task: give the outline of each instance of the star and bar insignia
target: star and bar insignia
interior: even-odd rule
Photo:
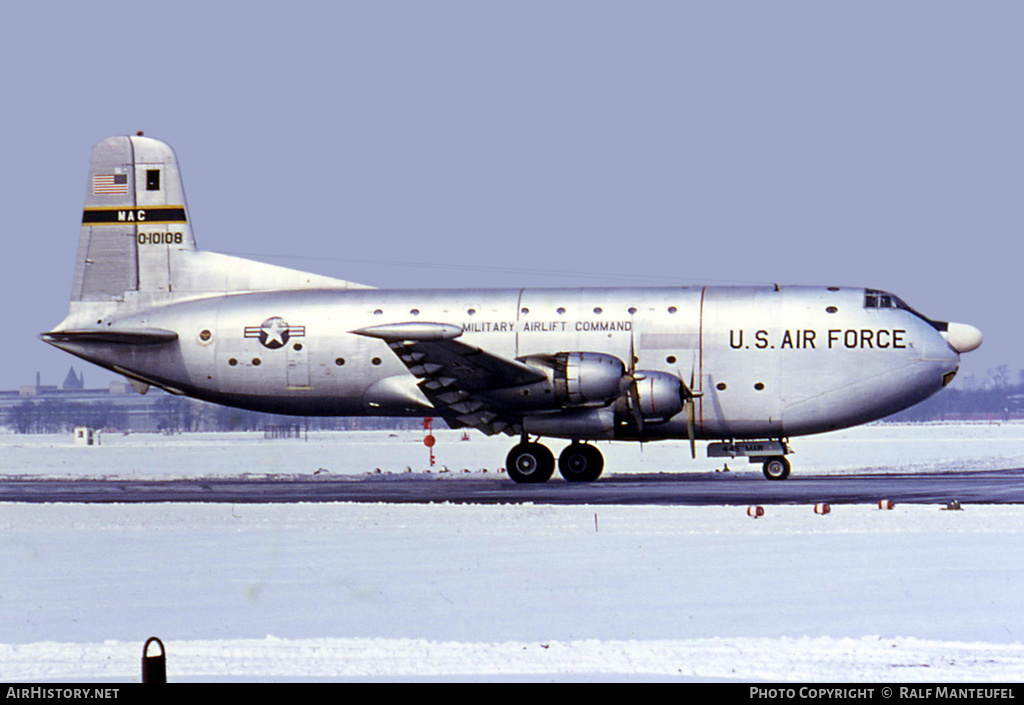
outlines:
[[[290,326],[282,317],[270,317],[259,326],[244,327],[244,338],[258,338],[261,344],[268,349],[277,349],[285,346],[292,337],[305,337],[305,326]]]

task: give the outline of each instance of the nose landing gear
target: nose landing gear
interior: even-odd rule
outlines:
[[[783,456],[770,457],[765,459],[763,465],[763,474],[769,480],[784,480],[789,477],[791,466],[788,460]]]
[[[707,450],[708,457],[747,457],[750,463],[761,462],[763,474],[768,480],[779,481],[787,479],[790,475],[791,465],[785,455],[791,452],[785,439],[778,440],[760,441],[720,442],[709,444]]]

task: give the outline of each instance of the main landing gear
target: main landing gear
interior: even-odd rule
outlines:
[[[530,442],[525,439],[509,451],[506,460],[506,471],[510,479],[518,483],[544,483],[553,475],[555,467],[555,457],[545,444]],[[604,462],[602,453],[594,446],[574,441],[560,453],[558,460],[558,470],[565,480],[571,482],[590,482],[599,478],[603,470]]]

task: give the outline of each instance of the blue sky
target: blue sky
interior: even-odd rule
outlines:
[[[1020,279],[1024,44],[1020,40],[1024,6],[1014,2],[520,2],[511,2],[219,3],[22,4],[6,9],[0,40],[3,77],[3,196],[7,247],[0,294],[9,304],[0,390],[31,382],[39,369],[45,383],[59,384],[75,359],[36,340],[66,313],[90,149],[107,135],[144,132],[173,144],[181,163],[192,221],[200,248],[259,256],[266,261],[384,287],[566,286],[758,282],[862,286],[889,289],[932,318],[973,323],[985,332],[985,346],[964,358],[962,372],[982,377],[996,365],[1024,368],[1024,337],[1016,311]],[[114,377],[85,365],[87,385],[96,387]]]

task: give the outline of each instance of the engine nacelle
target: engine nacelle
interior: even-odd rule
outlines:
[[[601,353],[581,352],[562,352],[551,355],[531,355],[519,359],[524,363],[544,370],[548,375],[552,400],[558,405],[570,406],[603,407],[622,395],[624,389],[623,380],[625,373],[624,363],[617,357]]]
[[[635,372],[639,412],[646,423],[656,423],[666,421],[683,410],[683,387],[680,379],[673,374],[657,371],[639,370]]]
[[[614,435],[615,414],[611,407],[605,408],[584,408],[562,411],[557,413],[526,416],[523,420],[523,428],[526,433],[542,436],[582,439],[611,439]]]

